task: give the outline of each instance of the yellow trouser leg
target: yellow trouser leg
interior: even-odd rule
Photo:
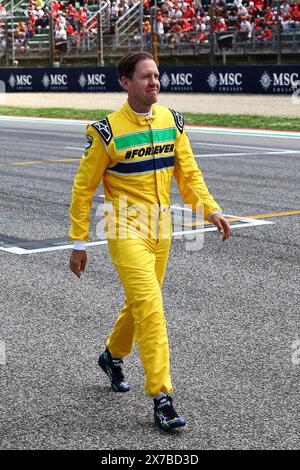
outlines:
[[[120,312],[116,322],[113,330],[110,335],[106,344],[110,351],[113,356],[117,358],[122,358],[130,354],[132,350],[135,340],[134,320],[132,315],[130,306],[128,304],[127,299],[125,299],[124,305]]]
[[[125,305],[121,311],[114,328],[107,342],[107,346],[113,355],[117,357],[123,357],[131,351],[135,339],[137,340],[146,377],[145,389],[149,395],[156,395],[162,391],[171,393],[172,389],[169,367],[169,352],[166,323],[163,311],[161,289],[167,262],[170,243],[168,239],[159,241],[139,239],[135,240],[131,239],[121,240],[108,240],[112,259],[124,288],[126,295]]]

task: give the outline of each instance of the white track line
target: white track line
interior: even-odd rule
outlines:
[[[231,227],[234,231],[237,228],[245,228],[264,225],[274,224],[274,222],[267,221],[261,220],[254,220],[254,221],[248,224],[242,223],[244,224],[237,224]],[[193,234],[200,232],[206,232],[217,231],[217,227],[207,227],[199,229],[185,231],[177,232],[173,232],[173,236],[175,237],[180,235],[184,235]]]
[[[213,158],[219,157],[232,156],[230,157],[239,156],[254,156],[273,155],[285,155],[288,153],[300,153],[300,152],[297,151],[293,152],[286,152],[284,151],[280,152],[272,151],[270,152],[260,152],[252,153],[248,152],[244,153],[227,153],[221,154],[223,153],[213,154],[194,154],[195,159],[196,158],[200,158],[215,157]]]
[[[261,155],[280,155],[289,153],[293,154],[294,153],[300,153],[300,151],[293,151],[285,150],[277,151],[273,150],[275,151],[269,151],[252,153],[248,152],[242,153],[232,153],[204,154],[194,154],[194,157],[197,158],[217,157],[232,156],[248,156],[252,155],[256,156]],[[63,148],[65,149],[74,150],[78,150],[83,151],[83,147],[73,147],[67,146]]]
[[[28,250],[23,248],[17,247],[0,247],[0,250],[14,254],[22,255],[27,254],[39,253],[53,251],[63,250],[67,249],[71,249],[73,248],[73,244],[69,244],[65,245],[60,245],[53,247],[48,247],[37,249]],[[108,244],[106,240],[101,240],[103,241],[92,242],[88,242],[86,243],[86,247],[102,245]]]
[[[265,130],[255,129],[232,128],[220,127],[200,127],[186,126],[187,130],[192,133],[216,134],[221,135],[230,135],[256,137],[269,137],[273,138],[294,139],[300,139],[300,132],[288,131]]]
[[[29,250],[19,247],[0,247],[0,250],[13,254],[22,255],[47,252],[54,251],[64,250],[73,248],[73,244],[68,244],[64,245],[60,245],[52,247],[48,247],[36,249]],[[232,226],[233,230],[237,228],[246,228],[255,226],[268,225],[274,224],[274,222],[267,221],[263,220],[252,219],[247,217],[243,218],[232,215],[226,215],[226,217],[234,217],[241,220],[242,223],[238,223]],[[173,237],[194,234],[202,232],[206,232],[217,231],[217,227],[202,227],[197,229],[181,231],[172,233]],[[107,244],[107,240],[100,240],[102,241],[88,242],[86,243],[86,247],[98,246]],[[184,207],[170,206],[175,210],[193,212],[191,209]]]
[[[251,152],[237,153],[238,152],[230,153],[206,154],[194,154],[195,159],[196,158],[220,157],[235,156],[249,156],[272,155],[276,155],[295,154],[299,154],[300,152],[300,151],[286,150],[277,150],[279,151],[273,150],[275,151],[269,151],[250,153]],[[81,147],[73,147],[67,146],[63,148],[65,149],[72,150],[78,150],[83,152],[84,149]]]
[[[17,122],[39,123],[44,124],[68,125],[79,125],[81,126],[86,125],[93,122],[94,121],[65,119],[54,118],[32,117],[12,116],[8,116],[0,115],[0,121]]]
[[[77,150],[81,150],[83,153],[84,149],[84,145],[83,147],[79,147],[65,146],[64,149]]]
[[[256,150],[273,151],[293,152],[295,152],[292,150],[278,148],[262,147],[240,145],[230,144],[232,145],[226,144],[209,143],[203,142],[192,142],[193,145],[211,146],[216,147],[227,147],[231,148],[248,149]]]

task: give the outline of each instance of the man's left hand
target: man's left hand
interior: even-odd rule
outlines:
[[[220,234],[222,234],[222,241],[228,240],[232,233],[232,231],[231,227],[229,223],[221,214],[217,213],[209,217],[210,222],[214,224],[217,228]]]

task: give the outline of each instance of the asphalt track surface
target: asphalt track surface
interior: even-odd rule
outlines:
[[[205,132],[195,129],[189,133],[198,162],[211,191],[226,213],[241,217],[263,214],[274,216],[252,220],[273,222],[259,226],[244,222],[234,229],[232,239],[224,244],[216,231],[204,231],[204,247],[198,251],[187,251],[186,239],[174,239],[163,290],[165,311],[168,322],[175,405],[186,415],[188,427],[171,435],[161,432],[153,425],[151,400],[144,393],[144,378],[137,347],[125,361],[126,377],[132,388],[128,394],[115,394],[97,364],[97,359],[123,301],[123,291],[113,267],[105,244],[89,247],[87,271],[79,281],[68,269],[69,249],[55,249],[66,244],[69,227],[68,211],[73,180],[84,143],[84,124],[50,123],[46,121],[20,122],[4,118],[0,123],[1,156],[0,242],[1,282],[0,305],[0,340],[1,414],[0,449],[299,449],[299,388],[300,366],[299,275],[299,214],[276,216],[279,212],[300,211],[300,136],[257,135]],[[95,242],[95,211],[92,212],[91,237]],[[174,184],[173,203],[182,204]],[[15,247],[21,247],[27,254],[16,254]],[[43,251],[45,246],[52,247],[52,251]],[[95,209],[100,202],[99,196],[95,202]]]

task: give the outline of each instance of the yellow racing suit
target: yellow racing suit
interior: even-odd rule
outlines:
[[[74,183],[72,203],[70,208],[71,224],[70,236],[72,240],[88,241],[89,227],[89,215],[94,193],[102,179],[105,199],[112,204],[114,222],[111,226],[115,229],[107,228],[107,238],[111,256],[125,291],[125,302],[106,344],[111,353],[115,357],[122,358],[131,352],[135,340],[137,341],[146,378],[145,387],[147,393],[152,396],[160,393],[172,391],[169,366],[169,350],[166,324],[163,308],[161,290],[167,263],[171,237],[171,227],[169,214],[171,181],[174,174],[180,192],[185,202],[195,210],[202,208],[204,217],[208,218],[211,213],[221,209],[210,194],[195,160],[184,126],[183,117],[177,112],[158,105],[152,105],[152,116],[143,117],[133,112],[127,101],[122,107],[102,120],[87,126],[87,142]],[[138,215],[141,211],[148,216],[140,219]]]

